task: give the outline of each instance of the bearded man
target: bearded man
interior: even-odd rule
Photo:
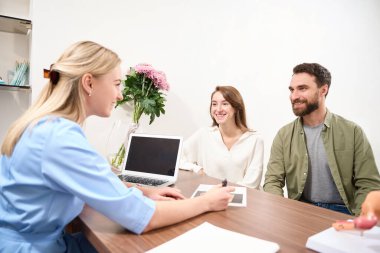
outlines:
[[[331,83],[331,74],[326,68],[316,63],[304,63],[294,67],[293,74],[289,88],[292,109],[297,119],[281,128],[274,139],[265,177],[264,191],[283,196],[285,183],[289,198],[313,204],[317,206],[352,215],[359,215],[361,206],[368,192],[380,189],[380,177],[375,161],[371,146],[360,126],[338,115],[331,113],[326,107],[325,102]]]

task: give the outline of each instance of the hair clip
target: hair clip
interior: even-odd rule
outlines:
[[[51,83],[54,85],[56,85],[58,82],[60,78],[60,73],[58,71],[54,70],[52,70],[52,68],[54,64],[52,64],[51,63],[49,71],[48,69],[43,69],[43,74],[44,78],[49,78]]]
[[[49,76],[50,70],[46,69],[43,69],[43,77],[47,79],[48,77],[49,79]]]
[[[60,73],[58,71],[54,70],[50,70],[49,75],[50,80],[53,85],[56,85],[58,82],[60,78]]]

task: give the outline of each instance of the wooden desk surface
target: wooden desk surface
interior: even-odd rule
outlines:
[[[353,217],[293,200],[277,196],[257,190],[247,189],[247,207],[230,207],[224,211],[206,213],[178,224],[155,230],[142,235],[136,235],[129,232],[119,225],[89,207],[85,207],[76,223],[80,230],[84,232],[87,237],[99,252],[144,252],[157,246],[185,232],[206,221],[220,227],[258,238],[279,243],[281,252],[314,252],[305,247],[308,237],[330,227],[333,222],[339,219],[347,219]],[[200,176],[191,172],[181,171],[176,185],[186,197],[190,197],[200,183],[209,184],[221,183],[220,181],[204,175]]]

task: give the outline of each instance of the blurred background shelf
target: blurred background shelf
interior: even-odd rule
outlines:
[[[32,94],[32,89],[27,81],[24,86],[9,85],[16,76],[17,63],[24,62],[30,62],[30,55],[32,35],[32,21],[30,13],[31,0],[0,0],[0,77],[3,81],[0,85],[0,143],[2,143],[4,137],[10,125],[26,111],[30,107]],[[27,74],[28,78],[29,81],[29,74]]]
[[[21,90],[22,91],[26,91],[30,92],[31,90],[31,86],[16,86],[4,84],[0,84],[0,91],[2,90],[17,91]]]
[[[29,20],[12,17],[1,15],[0,16],[0,31],[12,33],[25,34],[25,36],[32,27],[31,21]]]

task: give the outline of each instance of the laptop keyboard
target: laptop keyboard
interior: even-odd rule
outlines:
[[[119,175],[119,178],[124,181],[132,183],[147,185],[152,186],[156,186],[164,184],[168,182],[169,181],[149,178],[140,177],[128,175]]]

